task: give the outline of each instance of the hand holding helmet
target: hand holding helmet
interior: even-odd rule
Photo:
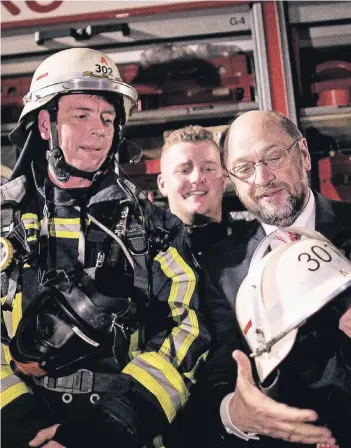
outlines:
[[[274,233],[265,238],[258,247],[251,262],[249,271],[238,292],[236,303],[236,312],[240,327],[253,353],[259,377],[262,382],[273,372],[288,355],[294,345],[299,327],[331,301],[340,309],[340,317],[346,309],[351,306],[348,290],[351,286],[351,262],[329,241],[320,234],[309,230],[292,227],[288,230],[301,234],[307,237],[281,246],[264,256],[266,250],[274,237]]]
[[[255,386],[250,361],[244,353],[236,351],[232,354],[238,366],[237,382],[235,392],[229,402],[228,411],[232,422],[239,430],[253,434],[260,434],[293,442],[302,443],[328,443],[332,444],[336,441],[332,436],[330,430],[324,427],[311,424],[316,421],[318,417],[315,411],[308,409],[300,409],[277,402],[264,394]]]
[[[243,354],[233,355],[238,364],[238,379],[232,406],[232,416],[234,424],[238,419],[239,428],[295,442],[312,443],[335,443],[328,432],[322,433],[320,426],[311,425],[305,421],[292,421],[293,409],[310,407],[318,412],[318,417],[333,433],[338,440],[342,440],[342,419],[335,419],[336,412],[347,415],[349,411],[338,401],[337,396],[329,396],[327,390],[323,385],[328,373],[328,365],[337,362],[348,363],[338,328],[348,331],[350,307],[351,263],[332,243],[320,234],[311,230],[292,227],[286,230],[301,234],[304,238],[282,245],[267,253],[267,249],[275,236],[275,232],[265,238],[257,248],[251,262],[248,274],[239,289],[236,301],[236,313],[239,324],[254,361],[251,365],[257,369],[252,375],[249,359]],[[290,407],[267,398],[263,394],[276,397]],[[290,417],[284,415],[287,409]],[[260,386],[262,393],[255,384]]]

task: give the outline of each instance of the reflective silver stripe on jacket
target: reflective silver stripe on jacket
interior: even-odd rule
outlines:
[[[9,365],[1,365],[1,408],[5,407],[9,403],[15,399],[19,396],[25,393],[30,393],[31,391],[23,381],[13,373]]]
[[[48,224],[50,231],[50,236],[58,238],[64,238],[79,239],[80,235],[80,217],[76,218],[48,218]]]
[[[24,213],[21,218],[23,224],[26,231],[27,238],[27,242],[30,243],[38,240],[39,234],[39,219],[37,214],[31,213]]]
[[[188,398],[188,391],[184,382],[179,372],[161,354],[154,352],[145,352],[132,360],[123,370],[123,372],[132,376],[152,393],[155,395],[162,407],[167,417],[169,422],[173,421],[177,411],[185,404]]]

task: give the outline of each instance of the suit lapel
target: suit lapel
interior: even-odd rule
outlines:
[[[316,200],[316,230],[324,235],[327,239],[333,240],[340,231],[341,229],[340,223],[338,223],[338,219],[332,207],[332,202],[318,193],[314,192]]]
[[[265,236],[265,232],[262,226],[256,221],[244,239],[243,237],[244,243],[240,242],[245,251],[245,254],[242,260],[239,264],[235,263],[236,268],[234,270],[232,264],[222,270],[227,271],[224,276],[228,278],[222,285],[224,293],[229,300],[233,310],[235,310],[235,301],[238,290],[245,277],[247,275],[251,260],[256,249],[259,244]]]

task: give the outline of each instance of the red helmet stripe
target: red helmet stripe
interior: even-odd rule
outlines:
[[[250,320],[246,325],[243,331],[244,335],[246,335],[251,327],[252,327],[252,321]]]
[[[42,74],[36,78],[36,81],[38,81],[43,78],[47,76],[48,76],[48,72],[47,72],[43,74]]]

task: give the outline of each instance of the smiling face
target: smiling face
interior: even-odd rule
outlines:
[[[252,176],[244,180],[230,176],[237,194],[243,205],[261,221],[265,223],[285,227],[293,223],[308,201],[309,193],[309,181],[308,172],[311,166],[306,139],[302,138],[289,151],[286,162],[282,167],[275,169],[270,168],[261,163],[257,164]],[[228,151],[226,161],[226,167],[230,170],[239,164],[249,162],[257,163],[262,157],[269,156],[276,151],[288,149],[296,139],[287,133],[285,129],[280,126],[278,120],[265,112],[250,112],[241,116],[232,126],[228,141]]]
[[[96,95],[82,94],[73,94],[60,97],[57,118],[57,125],[59,144],[64,154],[65,159],[67,163],[81,170],[92,172],[98,170],[106,158],[111,148],[114,134],[114,130],[115,108],[104,98]],[[50,137],[50,126],[49,115],[46,110],[42,110],[39,115],[39,128],[42,138],[48,140]]]
[[[162,155],[161,164],[161,173],[158,178],[158,186],[161,193],[168,198],[170,208],[171,212],[178,216],[185,224],[192,224],[194,220],[195,215],[203,215],[209,218],[211,221],[220,222],[221,216],[222,199],[225,186],[223,172],[221,165],[219,149],[213,141],[206,140],[195,142],[181,142],[173,145],[166,149]]]

